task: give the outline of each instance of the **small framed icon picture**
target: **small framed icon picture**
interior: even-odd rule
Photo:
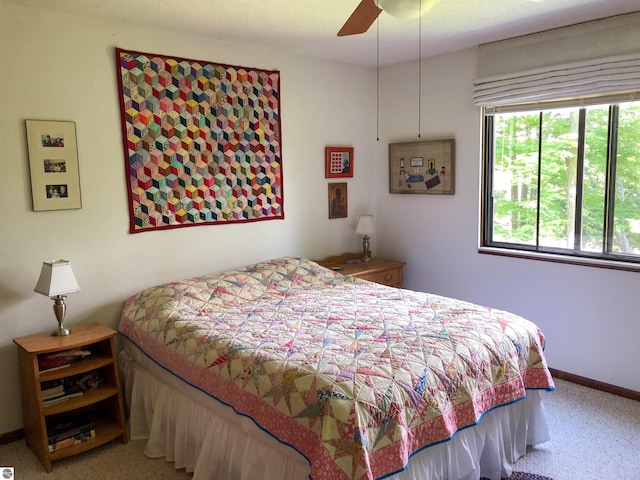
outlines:
[[[346,218],[348,215],[348,205],[347,184],[345,181],[340,183],[328,183],[328,205],[329,219],[340,218]]]

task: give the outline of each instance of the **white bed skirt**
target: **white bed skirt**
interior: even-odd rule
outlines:
[[[309,478],[309,465],[306,459],[291,447],[278,441],[255,424],[250,418],[236,414],[233,409],[186,383],[151,360],[126,339],[120,357],[126,405],[129,409],[129,434],[132,439],[148,439],[145,449],[145,455],[152,458],[164,457],[168,462],[174,462],[175,468],[193,472],[193,480],[303,480]],[[449,480],[477,480],[481,477],[498,480],[511,474],[513,463],[525,453],[527,445],[534,445],[547,441],[549,436],[542,400],[542,391],[528,391],[525,399],[510,405],[498,408],[486,414],[476,426],[459,431],[451,440],[430,447],[412,456],[408,469],[387,478],[393,480]]]

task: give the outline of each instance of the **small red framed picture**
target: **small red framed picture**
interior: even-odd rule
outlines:
[[[325,178],[353,177],[354,159],[354,147],[325,147]]]

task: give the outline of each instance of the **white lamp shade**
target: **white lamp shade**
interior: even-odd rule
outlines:
[[[386,12],[397,18],[405,19],[418,18],[423,15],[435,5],[440,0],[378,0],[377,5]]]
[[[54,297],[58,295],[64,295],[80,291],[80,288],[74,275],[69,261],[60,259],[55,261],[47,261],[43,262],[41,273],[34,290],[36,292],[50,297]]]
[[[358,222],[355,233],[359,235],[373,235],[376,231],[372,215],[361,215]]]

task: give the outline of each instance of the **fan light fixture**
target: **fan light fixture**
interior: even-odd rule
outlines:
[[[408,19],[419,18],[432,8],[439,0],[377,0],[377,6],[392,16],[403,19]]]
[[[52,332],[52,336],[64,336],[69,335],[70,330],[64,327],[64,320],[66,309],[65,299],[67,294],[81,291],[74,275],[69,261],[60,259],[55,261],[47,261],[43,262],[40,276],[34,290],[36,292],[47,296],[54,300],[53,308],[58,324],[58,328]]]

